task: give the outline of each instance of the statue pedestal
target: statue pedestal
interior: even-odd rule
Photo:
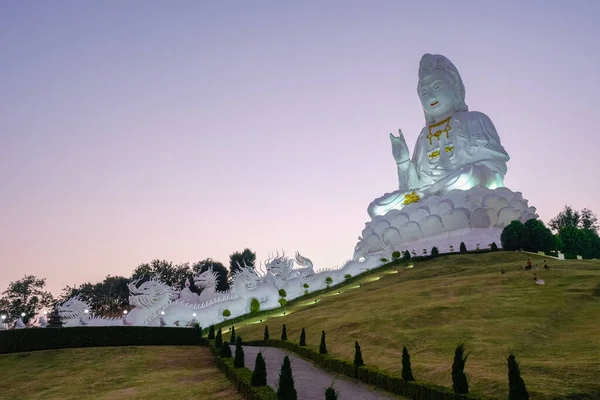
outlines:
[[[441,253],[450,252],[450,246],[454,246],[454,251],[458,252],[460,243],[464,242],[468,250],[485,249],[494,242],[501,247],[500,237],[503,229],[514,220],[526,221],[538,217],[534,207],[530,207],[520,192],[514,192],[505,187],[490,189],[483,187],[474,187],[467,190],[452,190],[442,196],[432,196],[415,203],[408,204],[400,209],[389,210],[384,216],[377,216],[367,223],[355,248],[354,260],[373,254],[386,254],[396,251],[415,251],[417,255],[422,255],[425,248],[428,255],[434,245]]]

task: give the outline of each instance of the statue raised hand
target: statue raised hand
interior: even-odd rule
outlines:
[[[399,128],[398,134],[399,132],[398,138],[391,133],[390,134],[390,138],[392,146],[392,152],[397,164],[405,163],[410,160],[409,150],[407,145],[403,133]]]

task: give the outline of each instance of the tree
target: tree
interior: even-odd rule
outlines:
[[[322,330],[321,340],[320,342],[319,353],[322,354],[327,354],[327,349],[326,345],[325,334],[324,330]]]
[[[230,276],[233,276],[240,268],[240,266],[248,265],[253,267],[256,259],[256,253],[247,248],[240,252],[235,252],[229,256],[230,260],[229,259],[229,264]]]
[[[460,253],[466,253],[467,251],[466,246],[464,242],[462,242],[460,243],[460,247],[459,249]]]
[[[219,328],[216,335],[215,340],[215,347],[219,348],[223,345],[222,334],[222,330],[223,329]]]
[[[469,354],[465,354],[465,347],[464,343],[460,343],[457,347],[455,351],[454,360],[452,367],[452,374],[453,388],[456,393],[461,394],[468,394],[468,380],[464,370],[464,368]]]
[[[411,255],[409,251],[407,250],[405,250],[402,254],[402,259],[406,261],[406,260],[410,260],[411,259]]]
[[[358,377],[358,368],[365,365],[364,361],[363,360],[361,351],[360,346],[356,340],[355,343],[355,352],[354,361],[355,373],[355,377]]]
[[[571,226],[575,228],[579,226],[581,218],[581,214],[570,206],[569,205],[565,205],[564,209],[554,218],[549,222],[550,228],[555,231],[559,231],[566,227]]]
[[[529,393],[528,393],[523,379],[520,374],[520,368],[515,356],[511,353],[507,358],[508,369],[509,391],[508,400],[529,400]]]
[[[284,358],[282,366],[280,372],[278,381],[277,400],[297,400],[297,393],[294,386],[294,379],[292,373],[290,360],[287,354]]]
[[[524,250],[532,252],[541,251],[547,252],[548,251],[555,250],[556,242],[550,229],[546,227],[542,221],[535,219],[527,220],[523,226],[521,242]]]
[[[522,245],[524,226],[522,222],[518,220],[514,220],[508,225],[503,229],[501,236],[501,243],[504,250],[514,251],[522,248]]]
[[[406,347],[403,347],[402,354],[402,379],[406,381],[415,381],[412,371],[411,365],[410,356]]]
[[[213,270],[217,276],[217,284],[216,289],[219,291],[225,291],[229,289],[228,276],[228,271],[226,267],[221,263],[213,260],[211,258],[207,258],[207,259],[199,261],[193,264],[191,268],[193,274],[197,275],[207,271],[211,266]]]
[[[499,250],[497,244],[494,242],[493,241],[490,247],[490,251],[494,252]]]
[[[251,378],[251,386],[267,386],[267,375],[266,364],[261,352],[259,352],[256,357],[255,362],[255,366]]]
[[[301,333],[299,343],[300,346],[306,346],[306,337],[305,330],[303,327]]]
[[[265,325],[264,336],[264,341],[269,340],[269,332],[268,327],[269,326]]]
[[[208,339],[215,339],[215,330],[214,325],[210,325],[209,328]]]
[[[236,341],[236,339],[235,326],[232,326],[231,331],[230,343],[235,343]]]
[[[40,312],[43,307],[51,307],[55,301],[51,293],[44,290],[46,282],[45,278],[40,279],[32,275],[25,275],[22,279],[10,283],[7,288],[2,294],[2,306],[5,310],[8,320],[15,320],[21,317],[22,313],[25,313],[25,321]]]
[[[228,342],[224,342],[220,349],[219,356],[222,358],[231,358],[232,356],[232,354],[230,346]]]
[[[559,233],[560,238],[563,244],[562,248],[563,248],[564,253],[572,254],[576,255],[581,253],[584,247],[584,239],[582,231],[576,227],[571,225],[569,225],[562,228]]]
[[[112,276],[108,275],[103,281],[93,284],[89,282],[76,286],[67,286],[63,288],[60,298],[61,302],[77,295],[84,301],[89,304],[94,313],[104,316],[114,315],[115,313],[119,313],[129,305],[129,290],[128,286],[129,280],[121,276]]]
[[[234,367],[237,368],[244,368],[245,364],[244,363],[244,353],[242,345],[242,341],[241,337],[238,336],[236,340],[236,348],[234,360]]]
[[[591,230],[592,231],[597,232],[599,228],[597,216],[589,209],[585,208],[581,210],[580,227],[583,229]]]
[[[435,257],[439,255],[439,251],[437,247],[433,246],[435,247],[432,247],[431,252],[431,256]]]
[[[287,331],[285,323],[284,325],[283,323],[281,335],[281,340],[283,341],[287,341]]]

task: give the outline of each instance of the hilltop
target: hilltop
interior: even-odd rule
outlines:
[[[600,373],[600,261],[548,260],[551,271],[523,271],[519,268],[529,258],[541,267],[545,258],[529,254],[509,252],[492,252],[479,254],[456,254],[425,261],[415,261],[388,265],[359,280],[332,288],[327,292],[297,300],[283,313],[252,318],[235,323],[236,331],[247,340],[262,339],[265,323],[269,326],[272,338],[279,338],[282,324],[286,323],[289,340],[297,341],[302,327],[306,328],[308,345],[317,348],[322,328],[326,331],[329,354],[352,361],[355,339],[360,343],[366,364],[400,375],[401,348],[406,345],[411,355],[413,371],[418,380],[451,386],[451,366],[455,344],[465,340],[471,353],[466,366],[472,392],[490,398],[506,398],[508,393],[506,359],[509,349],[515,353],[521,366],[522,373],[532,398],[548,399],[557,397],[600,398],[600,383],[596,378]],[[534,284],[533,273],[545,281],[545,285]]]

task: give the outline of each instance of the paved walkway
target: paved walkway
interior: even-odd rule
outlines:
[[[371,400],[394,399],[403,399],[401,397],[376,391],[369,386],[346,378],[339,375],[335,376],[302,359],[294,353],[289,352],[290,361],[296,389],[299,400],[315,400],[324,399],[324,391],[335,380],[334,386],[338,392],[340,400]],[[261,350],[265,360],[267,371],[267,384],[277,391],[277,382],[283,360],[286,354],[284,350],[272,347],[266,347],[244,346],[245,366],[253,371],[257,353]],[[235,346],[231,345],[232,353],[235,354]]]

